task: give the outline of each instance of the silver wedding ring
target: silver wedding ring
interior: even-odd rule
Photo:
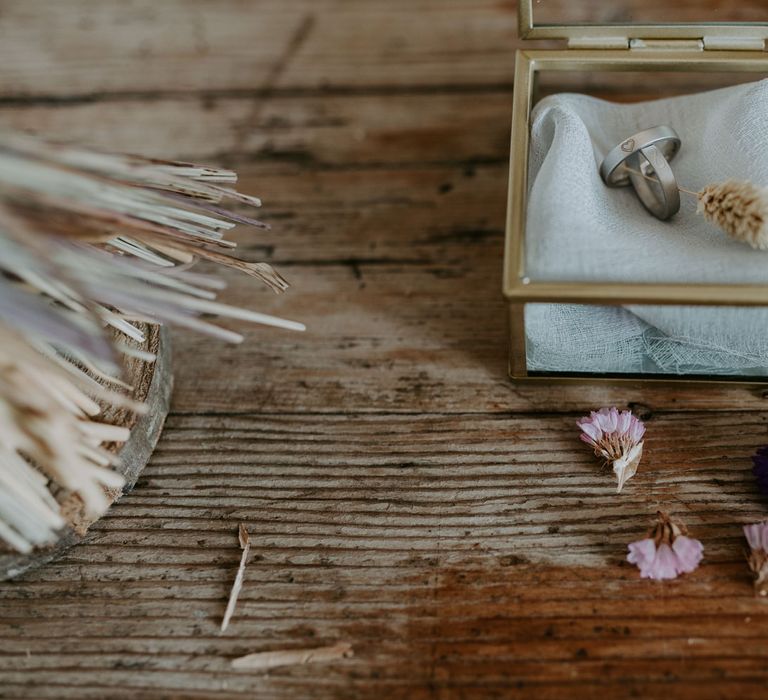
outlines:
[[[680,209],[680,196],[676,179],[667,159],[657,145],[652,145],[639,150],[637,157],[638,170],[632,169],[629,175],[631,183],[644,206],[655,216],[661,220],[667,220]]]
[[[646,209],[659,219],[666,220],[679,211],[680,203],[679,191],[675,177],[669,163],[679,150],[682,143],[676,132],[669,126],[658,126],[642,131],[621,142],[610,151],[600,166],[600,175],[608,187],[623,187],[631,184]]]

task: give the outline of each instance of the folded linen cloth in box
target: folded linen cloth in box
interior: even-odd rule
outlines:
[[[757,251],[733,240],[696,213],[696,197],[681,194],[681,210],[668,222],[659,221],[645,210],[631,187],[609,190],[599,177],[598,166],[610,149],[634,133],[656,125],[671,125],[682,139],[682,148],[671,164],[680,185],[696,192],[706,185],[737,178],[768,186],[768,79],[708,92],[634,104],[617,104],[578,94],[558,94],[543,99],[532,114],[526,246],[527,275],[534,281],[722,283],[768,283],[768,251]],[[526,310],[528,370],[584,372],[731,374],[768,374],[768,308],[652,306],[602,306],[559,304],[528,304]]]

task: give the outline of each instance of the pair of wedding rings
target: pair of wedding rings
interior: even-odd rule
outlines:
[[[673,128],[666,126],[657,126],[642,131],[621,142],[610,151],[600,166],[600,175],[607,186],[612,187],[632,186],[646,209],[659,219],[667,220],[680,209],[680,197],[677,182],[669,163],[679,151],[682,142]]]

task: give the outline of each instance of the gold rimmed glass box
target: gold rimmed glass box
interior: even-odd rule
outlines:
[[[519,0],[519,31],[522,39],[565,40],[566,48],[517,50],[514,92],[510,168],[503,285],[510,311],[510,375],[516,381],[606,379],[615,380],[768,382],[768,362],[754,366],[723,367],[712,373],[695,366],[661,370],[650,361],[627,373],[612,367],[586,367],[532,362],[526,317],[544,304],[621,308],[630,306],[743,308],[768,307],[768,252],[755,251],[754,255],[765,255],[766,282],[739,282],[738,275],[724,282],[664,280],[634,281],[630,273],[620,279],[571,279],[536,277],[527,258],[529,174],[531,146],[531,113],[542,95],[555,91],[582,92],[621,102],[696,92],[768,77],[768,1],[748,0],[738,5],[702,0],[674,4],[653,0],[644,2],[537,0]]]

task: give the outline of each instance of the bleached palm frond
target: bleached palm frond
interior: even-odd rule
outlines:
[[[232,190],[237,175],[231,171],[50,143],[25,134],[0,133],[0,539],[21,553],[54,541],[64,521],[52,489],[76,494],[91,518],[103,512],[109,503],[104,488],[120,489],[123,479],[111,468],[115,458],[100,445],[127,439],[126,429],[98,422],[99,400],[132,405],[122,392],[120,352],[130,347],[119,336],[143,342],[142,321],[183,326],[235,343],[242,337],[203,318],[212,315],[240,319],[301,331],[302,324],[217,302],[216,293],[224,284],[216,277],[189,271],[190,264],[201,258],[253,275],[278,293],[289,286],[268,264],[241,261],[231,254],[235,245],[225,234],[239,223],[267,229],[265,224],[227,207],[260,205],[259,199]]]

